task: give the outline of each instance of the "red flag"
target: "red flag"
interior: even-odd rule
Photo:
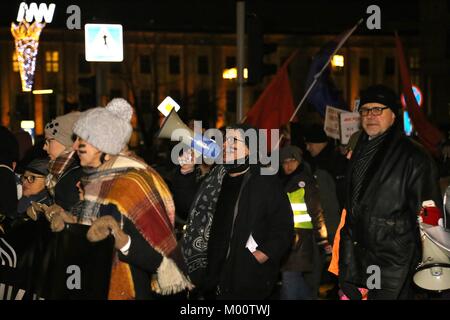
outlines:
[[[291,116],[295,110],[291,87],[289,79],[288,68],[289,64],[297,53],[296,50],[286,61],[273,78],[269,84],[261,94],[256,102],[247,114],[245,122],[259,129],[268,129],[268,146],[270,151],[270,129],[280,129],[281,126],[288,123]]]
[[[403,93],[404,94],[408,113],[411,117],[412,123],[418,134],[419,141],[435,156],[439,156],[440,151],[438,147],[440,143],[444,140],[442,133],[430,123],[427,120],[425,116],[420,109],[413,93],[412,86],[401,41],[397,33],[395,34],[396,40],[396,46],[401,77]]]

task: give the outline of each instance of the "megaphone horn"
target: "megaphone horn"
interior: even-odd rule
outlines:
[[[164,121],[157,135],[158,138],[172,139],[172,135],[174,131],[179,129],[183,130],[183,134],[175,137],[180,141],[185,143],[188,147],[193,148],[196,157],[202,155],[207,158],[214,159],[218,157],[221,152],[221,150],[217,143],[213,140],[209,138],[205,137],[200,133],[196,133],[187,126],[179,117],[174,107]]]
[[[427,290],[440,291],[450,289],[450,259],[446,252],[437,244],[421,225],[422,250],[423,249],[422,261],[416,269],[416,272],[413,278],[414,282],[420,287]],[[438,225],[437,228],[441,228]]]

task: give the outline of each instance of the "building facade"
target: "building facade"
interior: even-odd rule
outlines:
[[[45,123],[56,116],[70,111],[71,105],[79,105],[81,110],[105,104],[112,97],[123,97],[131,101],[140,117],[133,120],[135,127],[144,126],[148,129],[157,124],[160,116],[156,109],[159,103],[168,95],[175,99],[182,107],[180,114],[183,120],[195,119],[202,120],[204,127],[220,126],[236,121],[236,80],[222,79],[224,69],[236,66],[236,39],[234,34],[177,33],[124,31],[124,61],[120,63],[85,62],[83,31],[43,29],[40,42],[33,89],[53,89],[53,94],[40,95],[22,92],[13,38],[8,29],[0,29],[0,66],[1,120],[3,125],[16,129],[22,120],[35,120],[37,135],[42,134]],[[400,83],[393,36],[373,36],[353,35],[338,53],[344,57],[344,67],[333,67],[332,77],[351,109],[361,90],[371,84],[383,83],[400,92]],[[297,48],[299,52],[289,69],[295,104],[299,102],[305,91],[305,80],[312,58],[324,44],[333,39],[336,35],[295,35],[267,34],[264,42],[277,44],[277,50],[266,57],[266,62],[279,66]],[[409,63],[413,83],[424,89],[426,100],[431,94],[420,75],[420,45],[418,37],[402,37]],[[254,103],[272,76],[266,76],[261,84],[244,86],[244,114]],[[306,107],[301,112],[308,112]]]

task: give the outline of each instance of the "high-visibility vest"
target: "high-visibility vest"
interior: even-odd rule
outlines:
[[[305,191],[304,187],[301,187],[295,191],[288,193],[288,197],[291,204],[292,209],[294,216],[294,227],[304,229],[313,229],[313,224],[312,226],[311,218],[307,211],[307,207],[304,199]]]

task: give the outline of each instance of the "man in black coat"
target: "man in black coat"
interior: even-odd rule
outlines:
[[[183,253],[188,264],[190,276],[202,295],[209,299],[264,299],[270,296],[276,284],[282,258],[289,250],[293,237],[293,215],[287,195],[276,175],[264,175],[261,166],[248,163],[253,152],[258,152],[249,147],[249,139],[246,134],[251,128],[241,125],[228,129],[224,145],[224,164],[217,164],[207,176],[200,187],[191,209],[185,235],[183,239]],[[182,168],[184,173],[189,165],[185,164]]]
[[[344,293],[352,299],[362,298],[356,287],[369,289],[368,299],[413,299],[413,284],[412,279],[415,269],[421,258],[421,245],[417,217],[425,202],[440,208],[442,202],[439,189],[437,171],[432,159],[422,147],[405,136],[400,129],[398,112],[400,109],[397,95],[390,89],[379,84],[368,88],[361,97],[360,113],[362,118],[362,132],[352,156],[347,175],[345,208],[347,212],[345,224],[341,231],[339,262],[339,282]]]

